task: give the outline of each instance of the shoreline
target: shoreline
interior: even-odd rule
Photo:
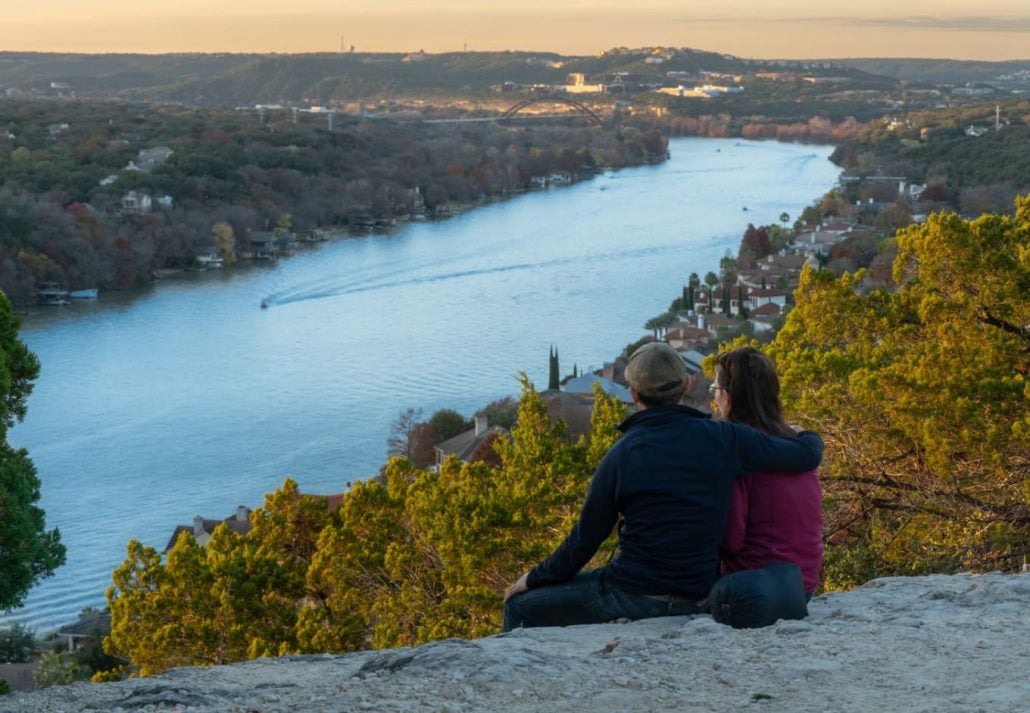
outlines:
[[[120,304],[130,303],[151,290],[156,290],[162,281],[174,281],[204,273],[227,275],[236,270],[247,270],[275,265],[294,256],[297,252],[315,249],[324,243],[378,236],[389,235],[412,224],[441,223],[456,219],[481,207],[515,200],[526,195],[569,187],[590,182],[605,174],[657,164],[645,162],[638,165],[626,166],[621,169],[605,167],[588,176],[536,188],[530,187],[509,191],[475,201],[447,203],[443,213],[433,216],[417,216],[412,214],[384,219],[390,223],[386,226],[352,227],[347,225],[311,228],[308,233],[323,231],[328,237],[320,240],[297,240],[290,247],[288,253],[270,260],[240,258],[231,266],[219,268],[188,267],[170,268],[154,268],[150,282],[123,289],[97,289],[97,296],[89,300],[74,300],[59,304],[38,303],[26,306],[12,306],[14,314],[27,324],[44,315],[48,316],[77,304],[89,306],[103,303],[103,295],[128,295],[128,300],[116,300]],[[669,160],[667,155],[662,162]]]

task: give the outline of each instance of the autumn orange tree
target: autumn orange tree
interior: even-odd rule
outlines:
[[[1030,551],[1030,197],[1017,201],[1015,216],[985,215],[971,221],[942,213],[898,233],[893,289],[865,290],[862,272],[837,278],[826,272],[805,271],[796,294],[797,303],[769,350],[781,373],[784,403],[791,416],[822,433],[827,446],[823,469],[828,544],[824,580],[829,588],[845,587],[879,575],[1017,567]]]

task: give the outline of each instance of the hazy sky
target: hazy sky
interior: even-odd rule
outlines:
[[[589,0],[0,0],[0,50],[111,52],[225,51],[230,52],[315,52],[340,50],[342,40],[360,51],[442,51],[512,49],[551,50],[567,54],[589,54],[616,46],[683,46],[726,52],[746,57],[785,58],[878,56],[907,56],[970,59],[1030,59],[1030,0],[865,0],[856,4],[808,0]]]

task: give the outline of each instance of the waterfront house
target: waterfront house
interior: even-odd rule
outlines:
[[[250,250],[243,256],[258,260],[271,260],[279,257],[278,237],[272,231],[252,231],[249,235]]]
[[[90,609],[85,611],[76,622],[62,627],[55,632],[55,637],[63,640],[65,650],[72,653],[82,648],[91,641],[98,641],[110,634],[111,626],[111,613],[104,613]]]
[[[251,510],[245,506],[239,505],[234,514],[224,519],[207,519],[200,516],[196,516],[192,525],[180,525],[176,527],[164,550],[165,553],[169,552],[175,545],[180,535],[184,532],[190,532],[199,546],[206,546],[215,530],[222,523],[238,534],[243,535],[247,534],[251,528],[249,517]]]
[[[568,380],[563,387],[563,392],[584,397],[592,400],[594,398],[593,385],[596,382],[604,393],[615,398],[624,403],[632,405],[633,401],[628,388],[613,381],[589,372]]]
[[[438,468],[448,457],[453,456],[466,463],[485,462],[492,465],[499,465],[499,460],[492,446],[496,439],[510,437],[507,429],[498,426],[488,427],[486,415],[476,415],[473,428],[438,444],[434,448],[436,455],[436,464]]]

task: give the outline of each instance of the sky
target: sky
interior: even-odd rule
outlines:
[[[755,58],[916,57],[989,60],[1030,59],[1030,0],[868,0],[846,4],[805,0],[499,0],[0,0],[0,50],[70,52],[325,52],[353,46],[358,52],[531,50],[576,55],[592,54],[614,47],[686,46]]]

